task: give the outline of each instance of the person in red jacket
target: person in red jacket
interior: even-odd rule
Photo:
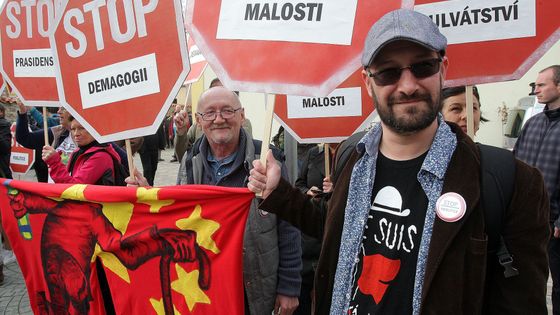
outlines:
[[[49,167],[50,174],[55,183],[70,183],[89,184],[114,185],[114,161],[120,162],[120,157],[110,144],[99,144],[87,130],[76,120],[70,116],[71,126],[71,135],[78,148],[72,154],[67,165],[63,164],[59,153],[52,146],[43,146],[42,158]]]

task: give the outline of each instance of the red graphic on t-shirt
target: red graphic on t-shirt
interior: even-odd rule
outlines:
[[[367,256],[363,256],[363,266],[361,275],[358,281],[359,290],[364,294],[372,296],[376,304],[379,304],[385,293],[390,283],[397,275],[400,269],[400,260],[395,260],[387,258],[379,254]]]

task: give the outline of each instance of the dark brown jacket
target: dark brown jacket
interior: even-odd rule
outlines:
[[[547,245],[550,234],[548,220],[548,199],[540,173],[536,169],[516,160],[515,188],[510,206],[505,215],[502,234],[508,248],[514,259],[514,265],[519,271],[519,276],[505,279],[500,269],[487,268],[487,237],[484,231],[484,214],[480,204],[480,158],[477,146],[463,133],[453,128],[457,135],[458,143],[447,170],[442,193],[455,192],[463,196],[467,205],[466,214],[457,223],[448,224],[436,217],[428,256],[422,293],[421,314],[546,314],[546,285],[548,274]],[[317,237],[323,237],[323,245],[315,280],[315,314],[329,314],[340,245],[351,171],[359,156],[356,151],[350,158],[337,180],[328,208],[310,200],[283,180],[278,187],[259,207],[264,210],[277,213],[279,217],[290,222],[307,234]]]

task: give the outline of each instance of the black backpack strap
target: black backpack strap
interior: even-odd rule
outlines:
[[[113,182],[104,181],[104,174],[96,184],[100,185],[115,186],[128,186],[124,180],[124,179],[130,175],[127,167],[123,166],[125,165],[109,152],[105,150],[101,150],[97,151],[85,153],[83,155],[86,159],[95,154],[99,152],[103,152],[107,154],[112,160],[113,164]]]
[[[487,145],[477,144],[480,150],[481,162],[481,178],[482,186],[481,195],[485,216],[485,222],[486,232],[488,236],[488,247],[489,255],[496,255],[499,263],[504,269],[504,276],[507,278],[518,275],[518,270],[513,267],[513,257],[509,252],[502,236],[502,226],[504,214],[509,206],[513,194],[515,175],[515,159],[511,151]]]
[[[333,161],[333,167],[331,173],[331,182],[335,183],[340,173],[346,164],[346,163],[352,154],[356,150],[356,146],[366,133],[366,131],[361,131],[352,135],[341,143],[337,148],[334,160]]]

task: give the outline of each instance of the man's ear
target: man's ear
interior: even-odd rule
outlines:
[[[243,106],[240,111],[241,116],[242,120],[242,122],[245,121],[246,117],[245,119],[245,114]]]
[[[373,85],[372,81],[374,80],[370,80],[369,74],[367,70],[366,69],[362,69],[362,80],[363,80],[367,90],[370,97],[373,97]]]
[[[449,66],[449,61],[446,55],[442,59],[442,63],[440,71],[442,77],[442,81],[445,81],[446,77],[447,70]]]

